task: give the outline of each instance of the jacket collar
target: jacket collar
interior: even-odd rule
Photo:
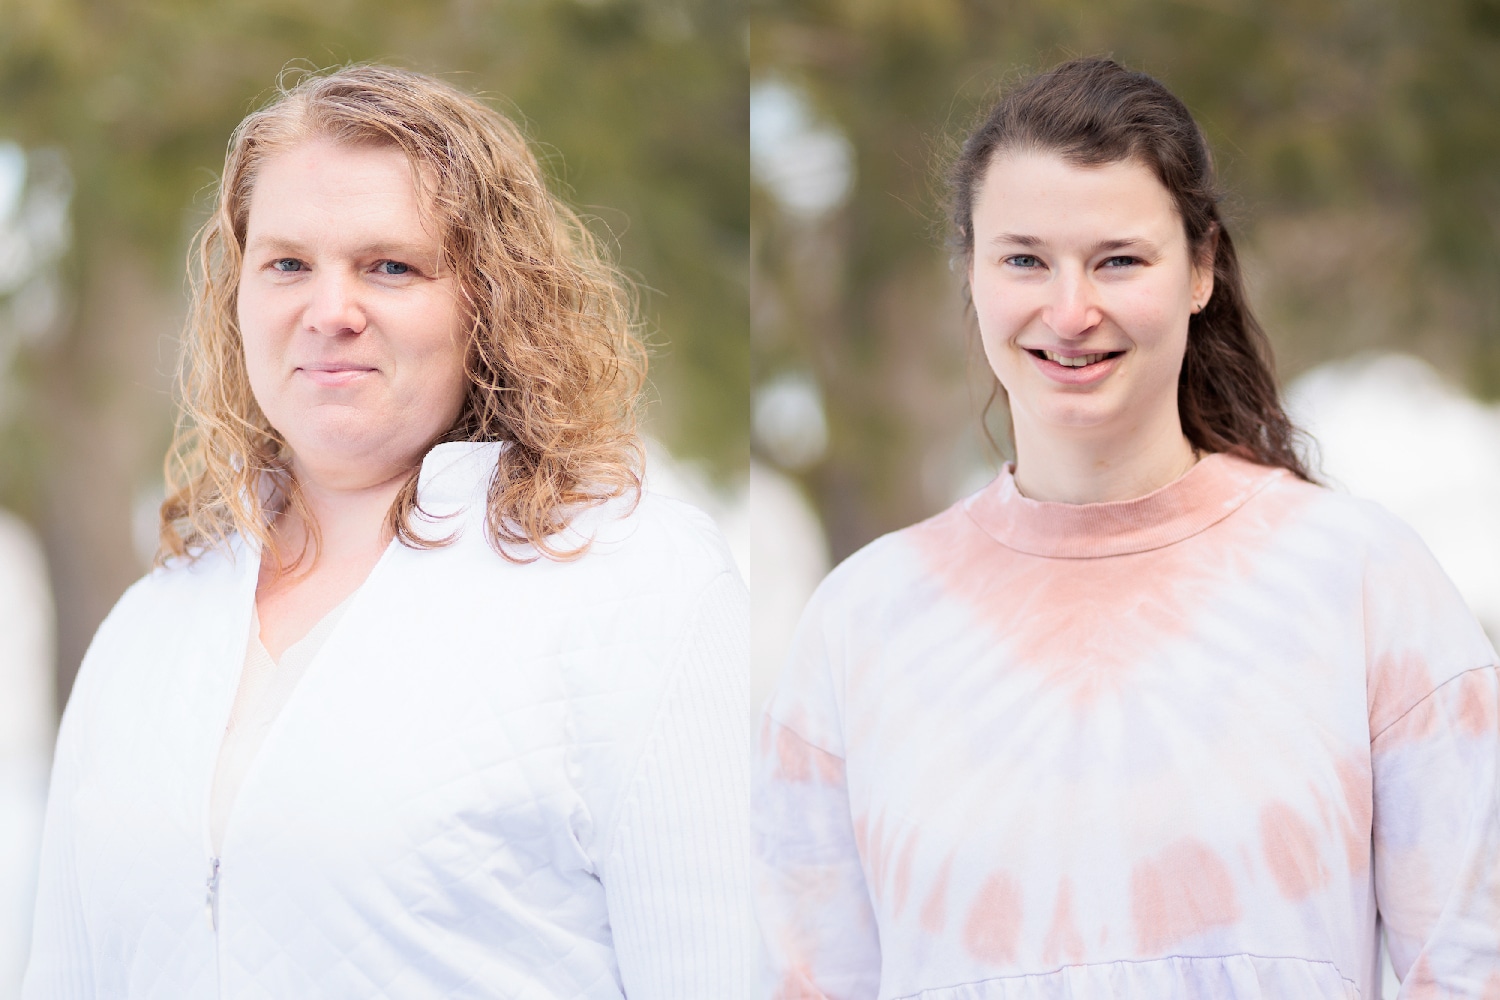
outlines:
[[[501,453],[509,442],[445,442],[434,446],[423,459],[418,480],[418,502],[424,506],[433,505],[440,506],[468,504],[487,496]]]

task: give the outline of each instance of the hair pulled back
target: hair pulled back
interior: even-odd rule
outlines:
[[[1103,58],[1073,60],[1027,80],[1005,94],[963,144],[950,172],[951,214],[959,254],[968,262],[974,253],[973,207],[988,166],[1004,152],[1051,152],[1080,167],[1134,160],[1148,167],[1170,194],[1185,229],[1190,252],[1204,264],[1212,254],[1214,285],[1208,304],[1190,318],[1186,350],[1178,385],[1179,414],[1186,438],[1199,451],[1230,453],[1266,466],[1285,468],[1306,481],[1312,478],[1296,448],[1300,433],[1285,414],[1276,387],[1268,338],[1250,310],[1234,245],[1218,214],[1219,195],[1208,145],[1186,106],[1157,80]]]
[[[555,539],[580,509],[639,490],[640,442],[634,430],[646,355],[636,335],[630,286],[576,215],[547,189],[542,169],[515,124],[472,96],[430,76],[385,66],[353,65],[284,82],[270,102],[241,121],[230,140],[213,213],[198,234],[190,264],[193,292],[178,380],[179,423],[166,465],[167,497],[161,509],[159,562],[174,557],[195,558],[237,533],[268,545],[270,519],[277,511],[294,510],[309,524],[314,553],[318,534],[291,470],[289,445],[261,411],[250,389],[237,317],[237,293],[253,189],[265,159],[311,139],[399,149],[406,155],[468,309],[465,405],[439,441],[507,441],[488,490],[487,531],[495,548],[514,561],[577,556],[586,548],[561,549]],[[414,548],[436,545],[415,530],[417,472],[415,468],[389,512],[393,535]]]

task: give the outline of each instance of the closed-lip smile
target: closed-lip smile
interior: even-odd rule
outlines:
[[[296,370],[301,372],[317,385],[328,387],[340,386],[356,380],[362,376],[378,370],[373,366],[349,362],[315,362],[298,366]]]

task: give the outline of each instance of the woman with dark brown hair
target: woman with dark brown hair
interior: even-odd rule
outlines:
[[[1500,987],[1500,687],[1495,650],[1414,533],[1379,508],[1313,484],[1277,396],[1265,338],[1249,311],[1203,136],[1183,104],[1155,80],[1102,59],[1067,63],[1009,91],[966,141],[951,173],[956,241],[986,356],[1008,399],[1017,457],[991,485],[934,518],[876,541],[835,570],[809,604],[785,672],[763,718],[754,818],[759,901],[776,997],[959,1000],[1070,998],[1343,998],[1378,996],[1380,925],[1405,997],[1492,997]]]

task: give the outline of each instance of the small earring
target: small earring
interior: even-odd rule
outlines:
[[[1203,307],[1201,303],[1197,303],[1195,302],[1192,307],[1191,313],[1196,314],[1200,313]]]

